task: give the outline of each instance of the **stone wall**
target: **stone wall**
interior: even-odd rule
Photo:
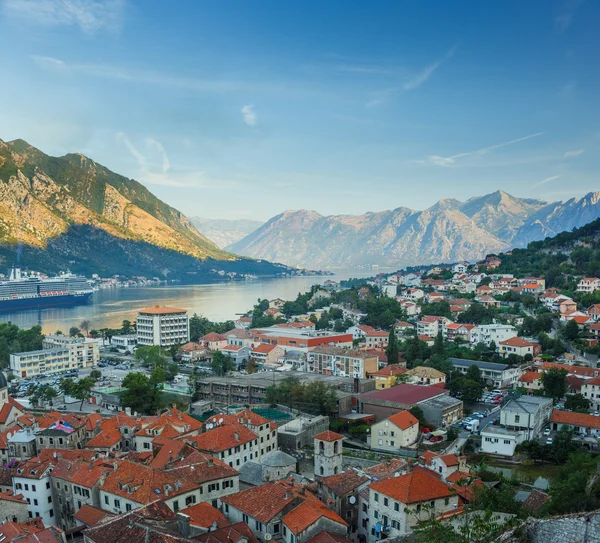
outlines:
[[[497,539],[495,543],[600,543],[600,510],[594,512],[569,515],[547,519],[530,519],[520,526],[504,534]]]

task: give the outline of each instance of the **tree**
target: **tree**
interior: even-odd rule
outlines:
[[[256,361],[252,358],[250,358],[246,364],[246,370],[248,374],[252,374],[257,372],[257,368]]]
[[[468,402],[475,402],[480,400],[484,387],[481,382],[474,381],[465,377],[458,377],[447,382],[447,387],[451,394],[456,397]]]
[[[75,337],[79,335],[80,333],[80,329],[76,327],[71,327],[69,330],[69,334],[71,337]]]
[[[70,378],[65,378],[61,379],[60,378],[59,387],[63,394],[69,396],[74,396],[74,394],[76,383]]]
[[[592,479],[596,470],[597,460],[587,452],[577,452],[569,456],[565,465],[560,468],[554,479],[550,489],[551,499],[548,503],[547,508],[551,514],[566,514],[594,510],[600,508],[600,481]]]
[[[32,405],[38,406],[39,402],[52,404],[52,400],[58,396],[57,392],[52,386],[48,385],[42,385],[37,387],[34,392],[30,399]]]
[[[590,408],[590,401],[579,393],[575,394],[567,394],[566,396],[565,409],[567,409],[579,412],[588,413]]]
[[[558,401],[566,394],[567,388],[567,377],[568,373],[565,369],[552,368],[542,373],[542,383],[545,396],[551,397],[554,401]]]
[[[157,366],[162,367],[166,367],[168,360],[168,354],[161,346],[141,346],[136,349],[135,358],[138,363],[145,367],[153,367]]]
[[[91,393],[95,383],[95,379],[89,378],[83,378],[76,382],[74,390],[72,396],[81,401],[79,410],[81,411],[84,401],[88,399],[91,395]]]
[[[579,328],[575,320],[573,319],[567,322],[563,330],[563,335],[566,340],[571,341],[576,340],[579,336]]]
[[[132,331],[131,321],[130,321],[126,319],[122,321],[122,323],[121,330],[122,334],[126,335],[131,333]]]
[[[425,418],[425,416],[422,410],[419,406],[413,406],[408,410],[414,417],[418,419],[420,427],[423,428],[428,426],[428,424]]]
[[[100,370],[92,370],[89,377],[95,380],[97,380],[101,378],[102,376],[102,374]]]
[[[389,336],[388,344],[386,348],[386,355],[388,360],[388,364],[397,364],[399,360],[399,356],[398,343],[395,333],[394,325],[392,326],[390,331]]]
[[[91,323],[89,320],[85,319],[83,320],[82,320],[79,326],[80,329],[85,332],[85,333],[86,338],[89,334],[89,331],[91,327]]]
[[[211,366],[213,371],[216,375],[222,376],[232,369],[233,364],[230,356],[226,356],[220,351],[215,351],[212,356]]]
[[[468,369],[466,373],[466,378],[478,383],[482,383],[481,371],[479,367],[477,365],[473,364]]]
[[[432,349],[432,353],[440,355],[444,355],[445,353],[445,347],[443,335],[442,336],[442,331],[440,330],[437,335],[434,341],[434,344]]]
[[[124,379],[122,383],[123,391],[120,398],[122,406],[131,408],[133,413],[151,414],[153,412],[151,398],[152,389],[149,378],[145,375],[139,372],[130,372]]]

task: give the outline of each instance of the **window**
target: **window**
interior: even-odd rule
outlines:
[[[515,423],[519,423],[520,419],[520,416],[519,415],[515,415]]]
[[[274,534],[278,534],[280,531],[280,523],[275,523],[273,526],[273,532]]]
[[[389,505],[389,501],[387,497],[384,497],[384,498],[383,502],[384,506],[388,507]]]
[[[150,443],[144,442],[143,447],[145,449],[150,449]]]
[[[449,505],[449,499],[447,496],[444,501],[444,503],[446,506]]]
[[[52,508],[49,512],[49,516],[52,517],[54,517],[54,512]]]
[[[257,520],[255,522],[256,531],[257,530],[262,532],[263,526],[261,522]]]
[[[248,515],[244,513],[242,516],[243,518],[243,522],[247,524],[248,524],[249,519]]]
[[[394,511],[398,512],[400,509],[399,507],[399,503],[397,502],[395,502],[394,505]]]
[[[80,501],[78,501],[78,508],[79,510],[82,506],[82,502]]]
[[[179,509],[179,504],[178,500],[175,500],[173,503],[173,509],[174,511],[178,511]]]
[[[374,518],[377,519],[379,518],[379,514],[378,511],[375,510],[373,513]]]
[[[104,497],[104,501],[107,506],[109,503],[109,497],[105,495]]]
[[[131,511],[132,509],[132,508],[131,504],[127,503],[125,509],[126,507],[126,511]]]
[[[379,502],[379,497],[378,493],[374,493],[374,498],[375,502]]]
[[[431,501],[430,502],[430,506],[433,508],[435,505],[435,501],[433,500]]]
[[[37,506],[38,504],[38,500],[36,499],[34,499],[34,505]]]
[[[35,493],[36,489],[36,485],[32,485],[32,491],[34,491]]]
[[[400,523],[398,521],[394,520],[392,520],[391,524],[392,528],[399,530],[400,528]]]
[[[283,527],[283,533],[284,537],[287,537],[287,529],[285,525]]]
[[[48,496],[48,503],[52,503],[52,496]]]
[[[114,506],[118,508],[120,508],[120,500],[116,499],[114,499]]]
[[[46,483],[46,489],[50,489],[51,483],[50,485],[50,481],[49,481],[47,482]]]
[[[383,445],[383,440],[379,439],[378,441],[378,445]]]
[[[25,490],[29,491],[27,490],[29,490],[29,485],[27,484],[24,485]]]

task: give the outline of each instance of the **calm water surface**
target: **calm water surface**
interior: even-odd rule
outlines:
[[[368,270],[337,270],[335,276],[307,277],[296,277],[285,279],[272,279],[216,284],[194,285],[165,285],[145,287],[103,289],[95,293],[90,304],[69,308],[49,308],[6,313],[0,313],[0,322],[9,321],[21,327],[26,328],[38,324],[42,326],[44,333],[52,333],[59,329],[66,333],[71,326],[78,326],[84,318],[91,322],[92,328],[119,327],[124,319],[134,321],[138,310],[155,305],[164,305],[187,309],[190,314],[196,313],[214,321],[233,320],[240,314],[249,310],[259,298],[273,299],[278,297],[287,300],[294,299],[298,293],[307,291],[313,284],[321,284],[329,279],[338,281],[352,277],[364,277],[373,276],[378,271]]]

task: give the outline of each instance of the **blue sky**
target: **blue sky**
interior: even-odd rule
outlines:
[[[266,219],[286,209],[308,208],[324,214],[361,213],[404,206],[423,210],[443,197],[466,198],[502,189],[516,196],[558,200],[600,189],[597,172],[600,153],[600,69],[600,3],[591,0],[474,2],[329,1],[270,1],[0,0],[1,139],[23,138],[51,155],[80,151],[117,172],[139,180],[161,198],[191,216]]]

